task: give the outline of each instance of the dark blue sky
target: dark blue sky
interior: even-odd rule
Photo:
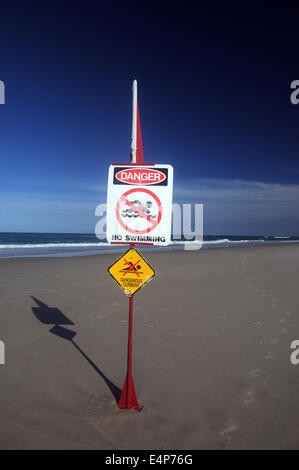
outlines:
[[[129,160],[131,123],[131,87],[133,79],[137,78],[145,161],[173,164],[175,172],[175,201],[204,203],[204,233],[265,234],[299,235],[298,199],[299,195],[299,107],[290,103],[290,83],[299,78],[297,9],[284,7],[236,7],[234,3],[208,7],[200,2],[186,2],[177,6],[170,2],[103,2],[99,1],[37,2],[13,2],[1,8],[0,27],[0,78],[6,85],[6,104],[0,106],[1,164],[0,183],[0,231],[28,231],[93,232],[97,220],[94,215],[95,205],[104,201],[108,167],[111,162],[125,162]]]

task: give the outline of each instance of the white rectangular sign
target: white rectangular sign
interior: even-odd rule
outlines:
[[[171,227],[173,180],[173,167],[169,165],[127,165],[111,165],[109,168],[107,202],[107,231],[106,235],[108,243],[129,243],[157,245],[168,245],[171,240]]]

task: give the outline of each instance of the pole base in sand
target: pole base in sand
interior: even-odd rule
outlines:
[[[133,379],[131,374],[128,376],[127,374],[125,381],[121,395],[118,405],[120,409],[132,409],[139,410],[140,408],[137,400]]]

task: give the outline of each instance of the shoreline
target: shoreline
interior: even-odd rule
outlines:
[[[274,241],[270,241],[258,242],[257,243],[233,242],[225,245],[221,244],[204,245],[199,249],[194,249],[188,250],[184,249],[183,245],[184,241],[179,244],[169,245],[165,247],[160,247],[156,246],[152,247],[146,247],[143,245],[134,244],[136,249],[142,252],[160,252],[162,253],[172,251],[189,251],[196,252],[204,250],[208,250],[234,248],[248,248],[260,246],[265,248],[275,246],[295,245],[299,243],[299,241]],[[86,249],[81,251],[72,252],[60,251],[62,252],[49,253],[51,252],[37,254],[31,253],[27,255],[23,253],[19,255],[13,254],[15,255],[4,256],[0,254],[0,260],[5,259],[11,259],[52,258],[69,258],[97,256],[118,254],[124,252],[131,246],[127,244],[125,245],[111,245],[101,248],[100,246],[100,251]],[[28,250],[35,250],[35,248],[28,248]]]

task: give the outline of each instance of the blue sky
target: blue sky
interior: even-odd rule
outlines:
[[[174,198],[176,202],[204,203],[204,230],[206,234],[232,234],[299,235],[298,199],[299,193],[299,107],[290,103],[290,83],[299,77],[297,60],[298,40],[295,10],[271,8],[271,12],[260,7],[226,9],[201,7],[199,12],[193,3],[177,8],[169,3],[151,3],[146,8],[135,2],[75,2],[17,2],[2,8],[0,23],[0,78],[6,84],[6,105],[0,105],[1,164],[0,183],[0,231],[75,232],[93,232],[97,220],[94,214],[97,203],[105,202],[108,165],[113,162],[128,162],[130,149],[131,103],[131,86],[134,78],[138,79],[140,108],[145,161],[173,164],[175,172]]]

